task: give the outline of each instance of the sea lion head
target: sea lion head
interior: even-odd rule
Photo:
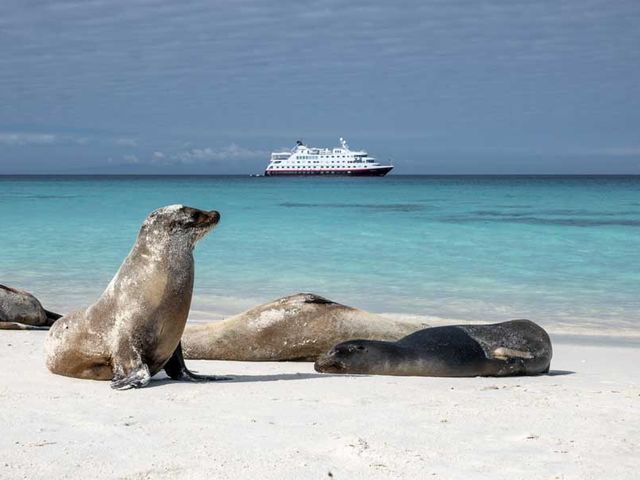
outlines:
[[[346,373],[357,374],[380,373],[391,363],[392,353],[392,344],[384,341],[353,340],[341,343],[335,346],[326,354],[317,359],[314,365],[316,371],[324,373]]]
[[[216,226],[220,219],[220,214],[217,210],[206,211],[182,205],[171,205],[154,210],[146,219],[143,224],[141,230],[141,234],[145,233],[147,237],[151,236],[162,239],[177,239],[180,241],[185,241],[192,247],[203,237]]]

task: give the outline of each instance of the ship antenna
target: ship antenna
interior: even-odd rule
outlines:
[[[342,147],[347,150],[349,150],[349,149],[348,145],[346,141],[343,137],[339,137],[341,138],[339,139]]]

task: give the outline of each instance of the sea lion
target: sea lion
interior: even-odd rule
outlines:
[[[216,211],[204,211],[180,205],[173,205],[153,211],[145,220],[140,230],[135,244],[100,298],[91,306],[64,316],[53,325],[46,340],[46,364],[50,371],[57,374],[85,379],[112,380],[111,388],[122,389],[145,386],[152,376],[163,368],[172,379],[216,380],[221,378],[195,375],[185,367],[180,342],[190,307],[194,277],[193,249],[196,242],[204,236],[219,222],[220,214]]]
[[[348,341],[337,345],[314,363],[317,372],[357,374],[455,377],[533,375],[548,373],[552,354],[551,340],[545,330],[530,320],[514,320],[488,325],[461,325],[427,328],[409,335],[396,342],[357,340]]]
[[[39,329],[45,329],[51,326],[52,324],[62,316],[44,309],[40,302],[31,293],[0,284],[0,329],[22,330]]]
[[[314,361],[336,343],[352,338],[360,338],[386,340],[397,340],[410,333],[425,327],[424,323],[413,321],[401,321],[388,319],[337,303],[312,293],[298,293],[253,308],[226,320],[200,325],[187,325],[182,340],[185,358],[194,359],[252,361]]]

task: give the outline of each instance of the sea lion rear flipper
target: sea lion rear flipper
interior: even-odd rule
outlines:
[[[149,383],[151,376],[147,364],[141,364],[137,369],[130,371],[129,375],[124,375],[124,373],[116,373],[111,382],[111,388],[119,390],[123,390],[133,388],[139,388],[143,387]]]
[[[52,326],[56,321],[62,317],[62,315],[54,312],[49,311],[45,309],[45,313],[47,318],[47,322],[46,325],[48,326]]]
[[[499,360],[522,359],[531,359],[535,356],[529,352],[525,351],[517,350],[504,347],[500,347],[493,350],[492,354],[492,358]]]
[[[196,382],[205,381],[212,381],[231,380],[232,377],[199,375],[190,371],[186,366],[182,351],[181,343],[180,342],[170,359],[163,367],[169,377],[174,380],[187,380]]]

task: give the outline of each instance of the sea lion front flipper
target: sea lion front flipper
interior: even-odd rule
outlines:
[[[0,330],[47,330],[50,328],[43,326],[37,326],[29,325],[17,322],[12,322],[0,320]]]
[[[140,388],[145,386],[149,383],[151,376],[147,364],[142,364],[136,369],[131,371],[126,376],[120,368],[118,374],[117,372],[111,382],[111,388],[118,390],[124,390],[132,388]]]
[[[185,380],[197,382],[231,380],[231,377],[219,376],[213,376],[201,375],[191,372],[186,366],[182,351],[181,343],[180,342],[170,359],[163,367],[169,377],[174,380]]]

